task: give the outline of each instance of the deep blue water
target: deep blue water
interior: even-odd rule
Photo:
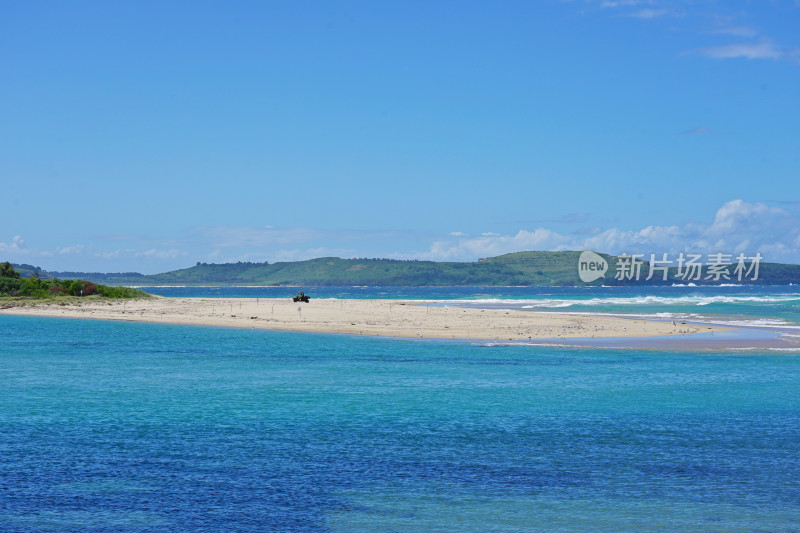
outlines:
[[[0,531],[448,531],[800,531],[800,356],[774,353],[721,354],[573,349],[527,346],[481,347],[457,342],[405,340],[185,326],[0,316]]]

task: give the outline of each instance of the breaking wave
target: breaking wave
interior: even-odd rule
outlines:
[[[786,294],[784,295],[754,296],[740,295],[712,295],[647,296],[613,297],[599,297],[579,299],[575,298],[548,298],[520,300],[516,299],[499,299],[495,298],[468,300],[452,300],[448,303],[456,303],[480,305],[507,305],[520,306],[524,309],[550,308],[564,308],[576,306],[648,306],[659,305],[670,306],[679,305],[702,306],[713,304],[788,304],[795,302],[800,306],[800,294]]]

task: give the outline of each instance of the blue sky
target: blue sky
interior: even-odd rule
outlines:
[[[800,1],[548,0],[536,2],[0,2],[0,260],[29,263],[51,270],[160,272],[204,262],[295,260],[323,256],[467,260],[520,250],[592,249],[604,252],[759,252],[768,260],[800,263]]]

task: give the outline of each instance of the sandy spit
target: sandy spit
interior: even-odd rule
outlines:
[[[174,298],[154,297],[140,300],[87,300],[67,305],[50,302],[28,302],[0,308],[0,314],[60,317],[233,327],[310,332],[319,332],[414,338],[517,340],[552,338],[604,337],[650,337],[681,335],[725,329],[715,327],[598,315],[530,312],[515,310],[462,308],[396,300],[322,299],[300,304],[287,299],[259,299]]]

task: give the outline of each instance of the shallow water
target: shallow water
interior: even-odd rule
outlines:
[[[798,531],[800,517],[800,357],[773,353],[724,354],[572,349],[529,346],[485,347],[456,342],[403,340],[200,327],[0,316],[0,531],[586,531]]]

